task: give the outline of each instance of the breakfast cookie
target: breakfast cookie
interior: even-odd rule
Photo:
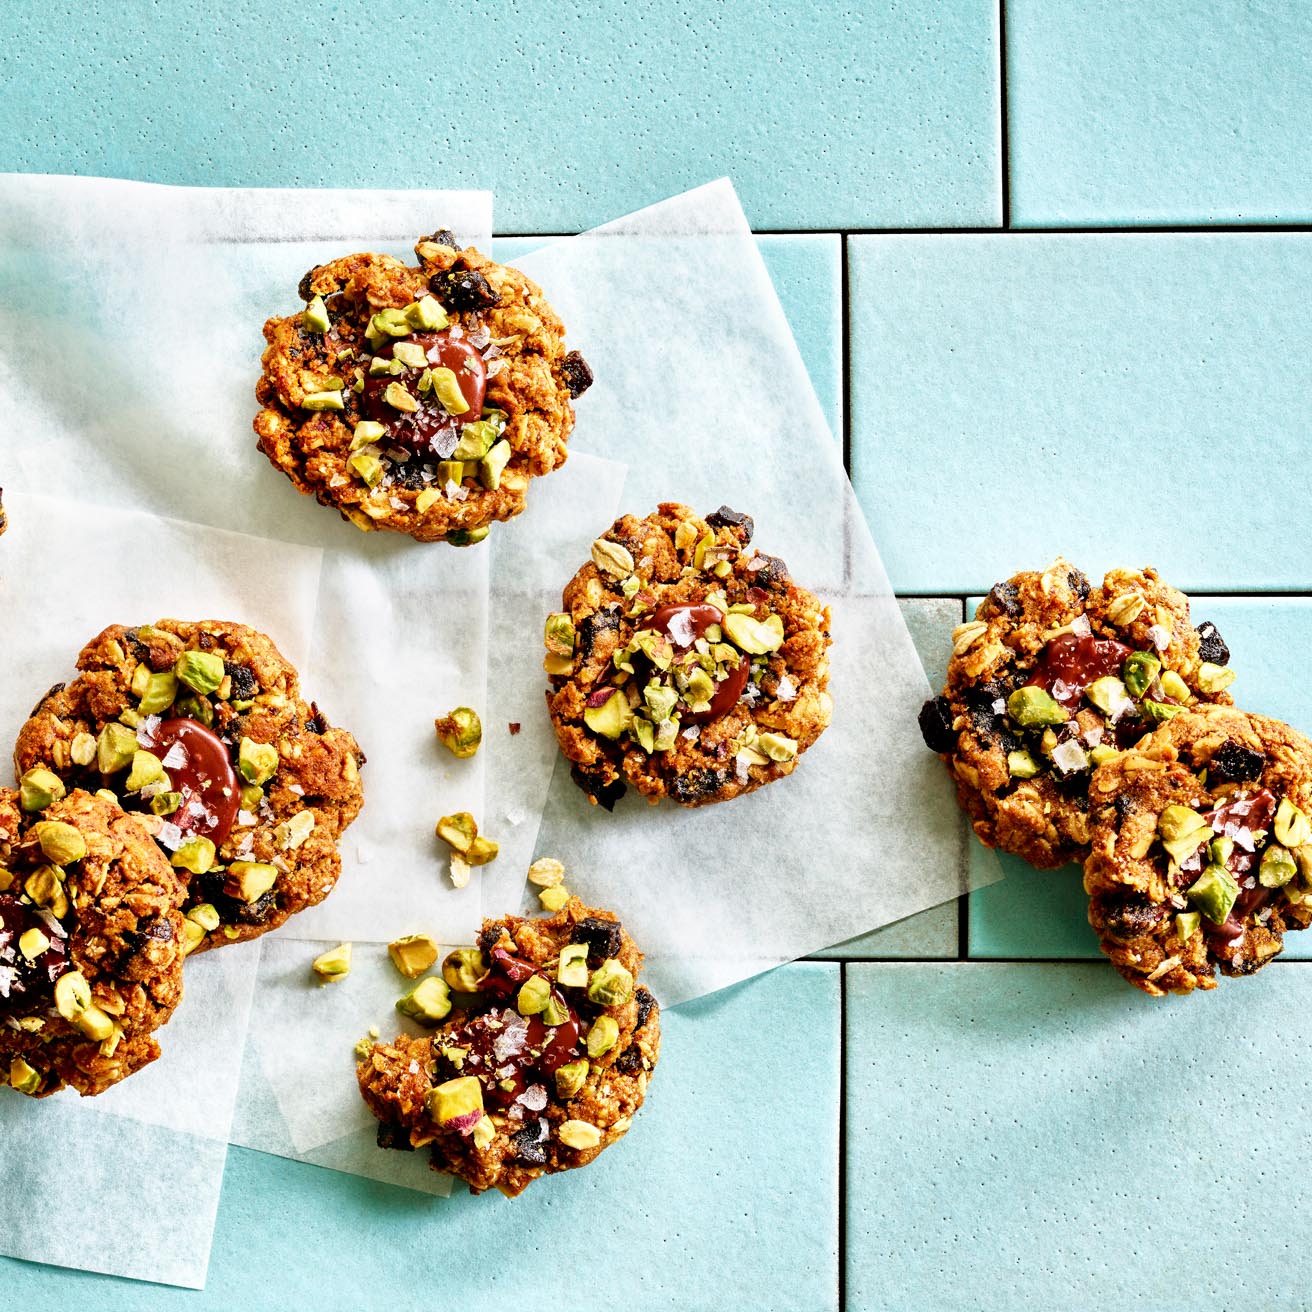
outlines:
[[[1283,723],[1228,707],[1203,706],[1176,715],[1144,742],[1097,767],[1091,785],[1091,850],[1085,866],[1085,887],[1091,898],[1089,917],[1105,952],[1124,978],[1151,995],[1213,988],[1215,968],[1230,976],[1253,973],[1282,950],[1284,930],[1306,928],[1312,916],[1312,742]]]
[[[827,692],[830,612],[816,597],[791,581],[784,561],[751,549],[752,518],[723,507],[703,519],[680,504],[664,503],[649,517],[622,516],[593,544],[592,557],[563,590],[563,611],[548,616],[545,633],[548,708],[562,752],[570,762],[572,777],[592,801],[611,809],[630,784],[654,803],[665,796],[692,807],[734,798],[788,774],[831,721],[832,701]]]
[[[643,957],[618,920],[573,898],[552,919],[509,918],[485,921],[478,947],[453,952],[443,964],[443,976],[421,981],[413,996],[426,996],[422,1006],[407,1009],[422,1022],[441,1026],[430,1036],[372,1044],[356,1067],[362,1096],[380,1122],[379,1145],[405,1149],[429,1147],[433,1169],[463,1178],[476,1193],[492,1187],[513,1198],[537,1177],[585,1165],[626,1133],[642,1102],[660,1051],[659,1008],[649,992],[636,984]]]
[[[21,794],[0,788],[0,1081],[27,1095],[41,1098],[68,1085],[85,1095],[96,1095],[160,1056],[153,1032],[167,1022],[182,995],[184,878],[172,868],[136,818],[125,813],[115,802],[77,790],[66,794],[55,776],[40,770],[23,783]]]
[[[147,826],[189,884],[186,906],[189,951],[256,937],[327,896],[341,872],[336,841],[360,810],[362,754],[350,732],[330,726],[317,707],[302,700],[297,675],[268,637],[243,625],[218,621],[186,622],[165,619],[153,625],[108,627],[81,651],[78,676],[46,694],[20,731],[14,759],[19,776],[35,768],[49,769],[67,786],[109,790]]]
[[[381,254],[349,255],[309,270],[299,285],[305,311],[267,321],[255,427],[261,451],[298,486],[364,530],[389,529],[420,539],[468,546],[485,538],[493,521],[510,519],[525,509],[529,480],[563,465],[574,421],[573,400],[591,386],[592,374],[579,352],[565,349],[564,327],[536,284],[515,269],[494,263],[472,247],[461,250],[450,231],[439,231],[415,244],[418,268]]]
[[[1089,843],[1088,792],[1091,770],[1118,750],[1129,746],[1187,706],[1203,703],[1230,704],[1229,651],[1213,624],[1193,625],[1186,596],[1161,582],[1156,570],[1113,570],[1095,590],[1084,574],[1060,558],[1042,572],[1024,572],[994,586],[971,620],[956,627],[944,694],[926,702],[918,719],[926,745],[941,755],[956,783],[958,798],[981,842],[1021,856],[1038,868],[1053,868],[1083,857]]]

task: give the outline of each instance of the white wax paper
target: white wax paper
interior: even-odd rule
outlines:
[[[789,777],[744,798],[695,810],[664,804],[654,809],[631,791],[611,815],[589,804],[563,767],[556,769],[536,851],[563,860],[571,889],[620,916],[648,957],[648,985],[666,1005],[688,1000],[783,962],[958,896],[969,886],[958,814],[940,764],[924,749],[915,719],[929,687],[774,290],[730,184],[722,180],[524,257],[518,264],[544,287],[595,371],[596,382],[579,408],[573,446],[627,463],[623,510],[642,516],[662,501],[683,501],[705,515],[724,503],[755,517],[757,548],[785,559],[795,579],[832,606],[834,722]],[[586,558],[582,553],[559,562],[559,587]],[[591,531],[600,536],[611,520],[600,507]],[[540,637],[541,616],[533,629],[525,620],[523,641]]]
[[[196,1287],[203,1286],[259,953],[254,945],[233,945],[187,962],[184,997],[169,1024],[157,1033],[163,1056],[156,1062],[95,1099],[67,1091],[39,1103],[0,1089],[0,1250],[11,1256]],[[0,645],[5,673],[0,683],[0,743],[11,744],[34,703],[55,683],[73,676],[75,656],[85,642],[111,622],[149,622],[162,618],[239,618],[269,633],[291,661],[303,661],[308,652],[321,559],[320,551],[133,513],[5,491],[10,528],[0,540]],[[92,1225],[56,1225],[72,1197]]]

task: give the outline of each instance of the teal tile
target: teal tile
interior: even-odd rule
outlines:
[[[1101,958],[1098,941],[1087,921],[1088,900],[1084,892],[1080,867],[1072,865],[1056,870],[1036,870],[1019,858],[1006,854],[997,854],[1005,877],[999,882],[971,893],[968,900],[968,956],[979,959]],[[971,859],[980,860],[983,848],[975,842]]]
[[[662,1062],[645,1107],[627,1137],[585,1170],[540,1182],[517,1200],[459,1194],[446,1201],[253,1152],[231,1149],[206,1292],[198,1295],[3,1260],[0,1267],[4,1306],[147,1312],[156,1308],[275,1309],[322,1306],[326,1291],[339,1290],[345,1306],[367,1312],[424,1306],[484,1308],[494,1295],[497,1306],[565,1307],[602,1277],[607,1302],[623,1308],[760,1307],[818,1310],[837,1308],[839,988],[837,966],[797,963],[665,1015]],[[762,1017],[769,1017],[770,1043],[761,1043]]]
[[[1155,562],[1179,586],[1210,590],[1302,589],[1312,585],[1312,538],[1293,530],[1296,509],[1312,495],[1312,465],[1306,458],[1305,351],[1312,328],[1312,234],[870,236],[850,240],[852,478],[897,591],[977,591],[1021,568],[1036,568],[1062,551],[1091,573],[1115,563]]]
[[[23,89],[0,102],[0,170],[109,174],[158,182],[270,186],[475,186],[495,189],[500,231],[577,231],[725,174],[733,175],[753,226],[779,229],[901,225],[968,226],[1000,222],[1000,67],[996,0],[923,0],[907,5],[779,6],[697,0],[657,0],[641,6],[603,6],[587,0],[509,4],[470,0],[425,23],[412,5],[380,0],[366,7],[330,2],[299,18],[275,0],[232,0],[216,41],[211,7],[197,1],[76,4],[16,0],[0,16],[0,78]]]
[[[1302,0],[1238,4],[1230,0],[1158,0],[1148,6],[1127,0],[1006,0],[1011,219],[1017,225],[1187,224],[1221,222],[1307,221],[1312,215],[1312,194],[1308,187],[1307,139],[1312,129],[1312,65],[1306,57],[1312,38],[1312,9]]]
[[[1006,1312],[1058,1308],[1068,1311],[1305,1307],[1312,1260],[1293,1220],[1306,1209],[1306,1181],[1285,1159],[1292,1100],[1306,1087],[1312,1030],[1312,969],[1284,964],[1191,998],[1152,1000],[1132,989],[1106,965],[898,964],[847,967],[847,1306],[893,1312]]]

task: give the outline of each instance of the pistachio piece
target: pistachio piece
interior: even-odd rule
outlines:
[[[487,965],[481,951],[476,948],[459,948],[448,954],[442,965],[442,976],[450,989],[463,993],[474,993],[478,991],[479,983],[487,971]]]
[[[1259,868],[1259,882],[1263,887],[1274,888],[1282,887],[1297,875],[1297,867],[1293,857],[1287,849],[1278,845],[1272,845],[1263,852]]]
[[[438,461],[436,480],[439,486],[443,488],[449,483],[459,486],[462,482],[466,473],[466,463],[459,460]]]
[[[182,947],[184,956],[190,955],[194,951],[204,942],[206,935],[205,928],[190,918],[185,918],[182,923]]]
[[[545,1009],[551,996],[550,984],[542,975],[534,974],[524,981],[517,994],[516,1005],[520,1014],[525,1016],[538,1014]]]
[[[381,481],[383,473],[383,466],[381,460],[374,456],[360,453],[349,457],[347,461],[348,468],[355,474],[370,488],[377,486]]]
[[[483,525],[477,528],[465,530],[461,529],[454,530],[447,534],[445,541],[449,544],[455,546],[472,546],[486,539],[490,532],[490,525]]]
[[[92,1005],[81,1011],[71,1021],[84,1036],[98,1042],[103,1042],[111,1037],[115,1029],[114,1021],[99,1007]]]
[[[375,421],[361,420],[354,427],[350,451],[355,452],[364,446],[380,442],[386,436],[386,429],[384,425]]]
[[[152,753],[143,749],[138,749],[133,753],[131,770],[124,785],[125,791],[136,792],[153,783],[165,779],[165,773],[161,760]]]
[[[563,884],[544,889],[539,895],[540,904],[544,909],[554,913],[562,909],[569,902],[570,894]]]
[[[432,488],[427,488],[419,493],[415,502],[415,512],[421,515],[426,514],[429,509],[443,498],[439,490]]]
[[[433,1088],[427,1096],[426,1102],[429,1115],[441,1125],[446,1125],[469,1118],[483,1109],[482,1088],[478,1078],[473,1076],[461,1076]]]
[[[274,865],[267,863],[244,861],[230,863],[224,882],[224,891],[226,895],[246,904],[254,903],[275,885],[279,872]]]
[[[405,310],[389,308],[376,312],[371,318],[366,331],[366,338],[375,349],[391,337],[405,337],[410,335],[412,326],[407,318]]]
[[[1158,832],[1164,840],[1175,840],[1195,830],[1211,832],[1210,825],[1200,812],[1180,804],[1171,804],[1164,807],[1158,817],[1157,826]]]
[[[576,635],[571,615],[565,611],[548,614],[544,627],[544,643],[548,651],[560,655],[572,656],[575,647]]]
[[[773,761],[784,762],[793,760],[797,757],[799,745],[797,741],[782,734],[771,732],[763,732],[758,735],[755,746]]]
[[[380,356],[375,356],[369,363],[368,373],[371,378],[387,376],[397,377],[405,372],[405,362],[399,358],[387,358]],[[421,378],[419,386],[421,391],[424,390],[424,379]]]
[[[325,982],[336,982],[346,977],[350,973],[352,954],[352,943],[346,942],[317,956],[312,962],[312,971]]]
[[[1159,702],[1145,698],[1141,703],[1141,708],[1145,716],[1153,722],[1161,723],[1172,718],[1183,710],[1181,706]]]
[[[618,1039],[619,1027],[614,1018],[608,1015],[601,1015],[594,1021],[588,1032],[586,1045],[589,1058],[596,1059],[602,1056],[612,1048]]]
[[[416,987],[396,1002],[396,1010],[425,1026],[435,1026],[449,1014],[451,1007],[448,987],[444,980],[437,976],[428,976],[419,982]]]
[[[477,712],[470,707],[460,706],[451,711],[448,715],[435,720],[435,731],[440,742],[458,759],[468,759],[475,755],[482,741],[482,724]]]
[[[476,1147],[480,1150],[486,1150],[496,1138],[496,1130],[495,1123],[485,1114],[474,1126],[471,1132],[471,1136]]]
[[[483,419],[467,422],[462,428],[460,438],[451,455],[452,460],[464,462],[477,462],[487,454],[498,439],[496,425]]]
[[[435,365],[431,370],[431,384],[433,393],[448,414],[455,416],[467,413],[470,407],[460,388],[455,372],[449,368]]]
[[[1201,922],[1199,912],[1180,912],[1175,918],[1176,932],[1182,943],[1186,943],[1198,930]]]
[[[188,650],[178,658],[173,671],[178,680],[200,695],[206,695],[216,692],[225,675],[224,659],[211,652]]]
[[[1166,696],[1174,701],[1184,704],[1188,702],[1191,694],[1187,685],[1181,676],[1173,670],[1167,670],[1160,675],[1161,687]]]
[[[35,767],[22,774],[20,781],[20,805],[24,811],[41,811],[64,797],[66,792],[63,782],[52,771],[39,767]]]
[[[321,295],[315,295],[309,302],[302,314],[302,325],[306,332],[323,333],[327,331],[331,324],[325,303]]]
[[[99,770],[102,774],[114,773],[130,765],[137,747],[137,739],[134,732],[122,724],[112,722],[105,725],[99,735],[97,742],[97,762]]]
[[[263,789],[259,785],[244,784],[240,787],[239,794],[240,804],[242,809],[253,812],[257,810],[264,795]]]
[[[527,874],[528,882],[540,888],[547,888],[556,886],[563,882],[565,868],[559,860],[549,857],[536,859],[529,867]]]
[[[1146,602],[1142,595],[1136,592],[1128,592],[1119,595],[1109,603],[1107,612],[1109,620],[1118,627],[1124,627],[1132,623],[1145,610]]]
[[[472,841],[464,856],[465,861],[471,866],[480,866],[489,863],[496,858],[499,852],[499,844],[479,834]]]
[[[408,390],[402,383],[394,381],[388,384],[383,393],[383,401],[393,408],[406,413],[418,412],[421,404]]]
[[[1127,697],[1125,684],[1119,679],[1113,676],[1105,676],[1092,682],[1085,690],[1085,696],[1104,716],[1111,717],[1125,704]]]
[[[464,853],[468,852],[477,836],[477,825],[470,813],[461,812],[440,818],[436,827],[437,836],[457,852]]]
[[[1234,849],[1234,841],[1231,837],[1222,835],[1215,838],[1209,843],[1209,853],[1212,861],[1220,865],[1227,866]]]
[[[1011,693],[1007,701],[1007,713],[1014,722],[1025,728],[1047,726],[1064,723],[1070,718],[1067,711],[1044,690],[1036,686],[1022,686]]]
[[[429,935],[416,934],[402,937],[388,944],[388,953],[396,969],[407,978],[416,979],[430,969],[438,958],[438,946]]]
[[[24,881],[24,891],[35,904],[49,910],[57,919],[61,919],[69,913],[70,905],[63,881],[64,873],[58,867],[50,865],[41,865]]]
[[[315,412],[333,410],[340,411],[344,409],[344,399],[342,390],[326,390],[305,394],[301,403],[301,408],[306,411]]]
[[[35,1094],[40,1090],[41,1078],[37,1070],[20,1057],[15,1056],[10,1062],[9,1071],[9,1084],[17,1092],[30,1096]]]
[[[598,1146],[601,1140],[601,1133],[596,1126],[584,1121],[571,1119],[560,1124],[556,1132],[558,1139],[567,1146],[579,1150],[589,1150]]]
[[[430,295],[426,295],[418,301],[407,306],[403,312],[409,326],[418,331],[441,331],[448,326],[449,320],[443,308],[435,298]]]
[[[1226,689],[1236,680],[1236,670],[1205,661],[1200,664],[1196,677],[1196,681],[1200,689],[1207,694],[1214,695]]]
[[[622,545],[604,538],[600,538],[594,541],[590,552],[593,563],[602,574],[613,579],[624,578],[634,572],[634,560],[630,552]]]
[[[54,998],[57,1011],[64,1019],[72,1021],[92,1004],[90,987],[84,975],[79,971],[73,970],[62,975],[55,981]]]
[[[216,851],[213,841],[207,837],[199,835],[193,835],[184,839],[178,848],[172,853],[171,862],[173,866],[187,870],[195,874],[203,874],[210,870],[215,861]]]
[[[741,650],[750,654],[765,654],[775,651],[784,643],[783,623],[778,616],[772,614],[764,621],[759,621],[751,616],[730,611],[723,621],[724,635]]]
[[[31,927],[20,935],[18,942],[19,951],[29,962],[34,961],[51,947],[51,940],[42,930],[36,927]]]
[[[1186,895],[1191,903],[1214,924],[1221,924],[1226,920],[1238,895],[1238,885],[1231,873],[1223,866],[1216,864],[1209,864],[1198,879],[1187,891]]]
[[[573,669],[573,656],[565,656],[552,653],[548,653],[544,659],[543,666],[545,672],[552,676],[561,676],[568,675]]]
[[[202,903],[188,911],[186,918],[195,923],[207,932],[211,932],[219,928],[221,921],[217,910],[211,903]]]
[[[90,765],[96,756],[96,738],[88,732],[77,732],[70,743],[70,758],[75,765],[84,767]]]
[[[588,984],[587,995],[594,1002],[606,1007],[618,1006],[627,1002],[633,993],[633,976],[617,958],[607,958],[592,974]]]
[[[549,996],[542,1013],[543,1022],[549,1026],[558,1026],[566,1023],[570,1018],[569,1008],[554,994]]]
[[[1146,652],[1133,652],[1126,658],[1122,670],[1123,681],[1130,695],[1136,699],[1142,698],[1156,678],[1161,668],[1161,661],[1156,655]]]
[[[178,690],[178,679],[172,672],[150,673],[144,690],[140,695],[140,700],[137,710],[144,715],[156,714],[166,710],[173,704]]]
[[[557,1095],[562,1100],[570,1098],[582,1088],[587,1079],[590,1067],[587,1060],[580,1059],[558,1067],[555,1073],[555,1080]]]
[[[398,341],[393,347],[393,358],[409,368],[424,370],[428,363],[424,349],[416,342]]]
[[[584,710],[584,722],[591,731],[609,739],[618,739],[625,730],[629,728],[633,716],[624,692],[618,689],[613,691],[605,701],[596,706],[587,706]]]
[[[1274,821],[1274,833],[1278,842],[1290,848],[1300,847],[1312,839],[1312,828],[1305,813],[1286,797],[1281,799],[1277,809]]]
[[[316,826],[314,812],[304,808],[274,828],[274,838],[283,852],[298,849],[307,841]]]
[[[1008,771],[1011,777],[1025,779],[1036,777],[1041,771],[1041,767],[1030,752],[1022,749],[1009,751],[1007,759]]]
[[[280,761],[280,755],[276,745],[257,742],[244,736],[240,738],[237,765],[240,776],[249,784],[261,786],[270,780],[277,771]]]

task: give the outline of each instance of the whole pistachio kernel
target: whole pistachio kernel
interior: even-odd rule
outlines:
[[[87,844],[81,832],[71,824],[57,821],[42,821],[33,826],[33,832],[43,853],[48,860],[59,866],[64,866],[82,859],[87,855]]]
[[[601,1132],[596,1126],[584,1121],[571,1119],[560,1124],[556,1132],[558,1139],[567,1146],[582,1151],[597,1147],[601,1141]]]
[[[63,782],[52,772],[41,767],[35,767],[22,774],[20,781],[20,805],[24,811],[41,811],[64,797],[66,792]]]
[[[15,1091],[28,1096],[36,1094],[40,1088],[41,1078],[37,1070],[20,1057],[15,1056],[10,1062],[9,1073],[9,1084]]]
[[[776,615],[771,614],[765,621],[759,621],[749,615],[731,612],[724,617],[723,629],[725,637],[742,651],[750,654],[761,655],[776,651],[784,643],[783,621]]]
[[[63,1018],[70,1021],[93,1004],[90,987],[84,975],[79,971],[74,970],[61,975],[55,982],[54,997],[56,1009]]]
[[[70,744],[70,758],[75,765],[82,767],[89,766],[96,757],[96,738],[88,732],[80,732],[75,735]]]
[[[352,954],[352,943],[346,942],[324,952],[312,960],[312,970],[323,982],[338,982],[350,973]]]
[[[619,738],[630,725],[633,717],[624,692],[617,689],[600,705],[585,707],[583,716],[585,724],[592,732],[613,740]]]
[[[261,786],[269,781],[277,771],[280,761],[279,751],[276,745],[257,742],[244,736],[240,739],[237,765],[239,774],[248,784]]]
[[[223,658],[212,652],[189,650],[182,653],[172,671],[181,682],[198,694],[207,695],[214,693],[219,687],[225,675],[225,668]]]
[[[213,866],[216,854],[215,845],[210,838],[198,835],[193,835],[184,839],[176,851],[172,853],[171,864],[176,867],[188,870],[194,874],[204,874]]]
[[[403,312],[409,325],[417,331],[441,331],[448,326],[449,320],[443,308],[435,298],[427,294],[419,300],[408,305]]]
[[[587,995],[592,1001],[606,1007],[621,1006],[629,1000],[633,992],[633,975],[617,958],[607,958],[592,974],[588,982]]]
[[[388,953],[395,968],[405,977],[416,980],[432,967],[438,956],[438,946],[429,935],[416,934],[402,937],[388,944]]]
[[[476,948],[460,948],[449,953],[442,963],[442,975],[449,988],[457,992],[466,993],[474,993],[478,991],[479,982],[487,972],[486,963],[480,950]]]
[[[563,884],[543,889],[539,896],[540,905],[547,911],[558,912],[568,903],[570,896],[569,892]]]
[[[406,316],[406,310],[389,308],[377,312],[372,316],[367,331],[367,336],[378,339],[380,344],[389,337],[405,337],[410,335],[412,326]]]
[[[166,710],[172,705],[177,695],[179,681],[172,672],[150,673],[148,678],[137,709],[143,715],[157,714]]]
[[[1023,686],[1014,690],[1007,699],[1007,713],[1014,722],[1025,728],[1047,726],[1065,723],[1069,718],[1067,711],[1044,690],[1036,686]]]
[[[477,825],[470,813],[460,812],[439,819],[436,828],[437,836],[457,852],[465,853],[469,850],[477,836]]]
[[[1234,669],[1207,662],[1201,662],[1196,677],[1197,684],[1203,692],[1214,695],[1226,689],[1235,681],[1236,673]]]
[[[1312,828],[1305,813],[1286,797],[1281,800],[1278,806],[1274,821],[1274,833],[1278,842],[1289,848],[1301,847],[1312,838]]]
[[[226,895],[246,904],[255,902],[275,885],[279,873],[276,867],[270,863],[238,861],[229,864],[224,881],[224,891]]]
[[[588,1060],[580,1059],[558,1067],[555,1074],[557,1096],[562,1099],[568,1099],[577,1093],[583,1086],[587,1079],[590,1067]]]
[[[1163,808],[1158,817],[1157,824],[1158,832],[1163,839],[1168,841],[1178,839],[1195,830],[1210,832],[1211,828],[1209,823],[1200,812],[1180,804],[1170,804]]]
[[[435,1026],[450,1013],[451,1005],[448,986],[443,979],[436,976],[430,976],[421,980],[412,990],[397,1001],[395,1010],[426,1026]]]
[[[1282,887],[1297,875],[1297,867],[1293,857],[1287,849],[1278,845],[1271,845],[1263,852],[1259,869],[1259,883],[1264,887],[1273,888]]]
[[[487,454],[478,463],[478,475],[481,485],[488,490],[497,490],[500,486],[501,476],[512,455],[512,451],[509,441],[501,440],[494,444]]]
[[[302,325],[307,332],[318,333],[325,333],[331,325],[327,309],[322,296],[316,294],[307,305],[302,315]]]
[[[1133,652],[1126,658],[1122,671],[1122,677],[1126,687],[1131,696],[1137,699],[1142,698],[1156,678],[1161,668],[1161,661],[1156,655],[1146,652]]]
[[[576,635],[571,615],[567,612],[557,612],[547,615],[544,627],[544,643],[548,651],[561,655],[572,655],[575,649]]]
[[[435,720],[435,732],[440,742],[458,759],[471,759],[477,752],[482,740],[482,727],[480,718],[473,708],[462,706],[454,709],[447,715]]]
[[[517,993],[516,1004],[518,1012],[523,1016],[536,1015],[544,1010],[551,996],[550,984],[543,976],[535,974],[524,981]]]
[[[301,408],[306,411],[315,412],[334,410],[339,411],[344,410],[344,399],[342,390],[327,390],[305,394],[301,403]]]
[[[619,1027],[614,1018],[608,1015],[602,1015],[595,1020],[589,1030],[586,1042],[589,1058],[596,1059],[609,1052],[619,1038]]]
[[[461,390],[455,372],[449,368],[442,366],[436,366],[431,369],[432,392],[448,414],[455,416],[467,413],[470,408],[469,403]]]
[[[47,864],[38,867],[24,882],[24,891],[33,903],[50,911],[58,920],[69,914],[70,905],[63,880],[63,872],[59,867]]]

